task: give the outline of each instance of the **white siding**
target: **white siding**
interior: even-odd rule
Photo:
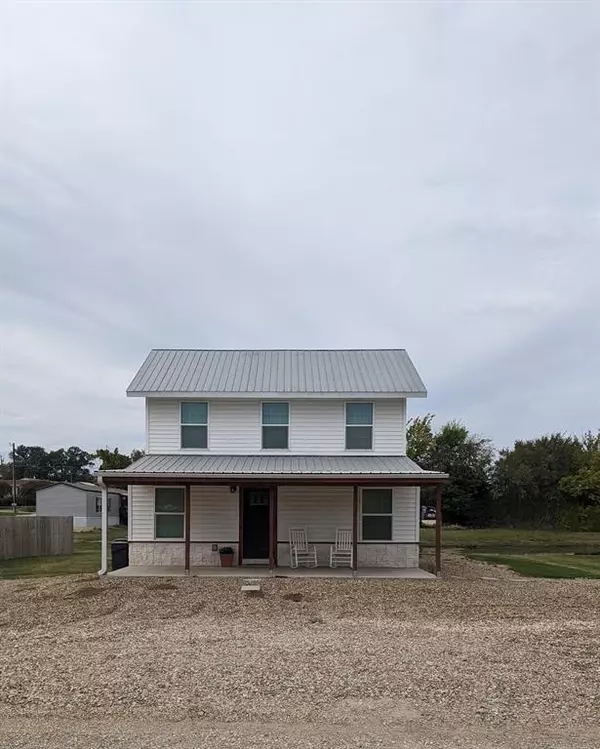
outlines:
[[[345,449],[345,413],[344,402],[335,400],[309,401],[291,401],[290,406],[290,452],[299,454],[322,455],[331,455],[343,453]]]
[[[225,400],[223,401],[211,401],[209,408],[209,447],[210,451],[222,454],[244,454],[261,452],[261,403],[254,400]]]
[[[316,400],[305,399],[290,401],[290,451],[268,451],[269,454],[289,454],[328,455],[349,454],[345,450],[345,401],[340,399]],[[220,454],[261,454],[261,402],[253,399],[241,400],[217,400],[209,401],[208,451]],[[180,450],[180,408],[178,399],[147,399],[148,454],[190,453],[194,450]],[[362,454],[398,455],[405,453],[405,398],[374,402],[374,431],[373,450]],[[359,450],[350,453],[361,454]]]
[[[406,399],[378,401],[374,403],[374,438],[373,451],[378,454],[399,455],[404,455],[406,448],[405,432],[406,428]]]
[[[131,541],[143,541],[154,540],[154,488],[150,486],[131,485],[129,488],[131,500],[130,505],[129,523],[130,527],[129,536]]]
[[[194,486],[191,488],[190,533],[192,542],[236,543],[239,535],[239,492],[231,493],[228,486],[219,487],[215,486]]]
[[[419,515],[418,500],[419,490],[415,487],[395,487],[393,491],[393,541],[400,542],[419,542]]]
[[[69,516],[85,518],[87,514],[86,492],[73,487],[60,484],[36,491],[36,514],[42,516]]]
[[[277,526],[278,541],[286,543],[289,539],[289,527],[306,527],[309,542],[332,542],[335,538],[336,527],[352,528],[353,487],[291,487],[285,486],[278,489]]]
[[[180,451],[180,408],[179,401],[168,399],[147,399],[147,445],[149,454],[175,453]]]

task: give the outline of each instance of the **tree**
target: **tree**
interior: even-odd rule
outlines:
[[[494,516],[496,521],[503,524],[531,526],[535,527],[556,526],[569,506],[570,499],[561,488],[562,480],[579,471],[585,464],[584,450],[581,441],[575,437],[555,433],[532,440],[516,441],[513,448],[501,451],[495,470],[494,481]]]
[[[594,506],[600,506],[600,450],[585,456],[585,465],[576,472],[561,479],[559,483],[559,490],[571,501],[578,504],[583,507]]]
[[[429,414],[410,421],[407,430],[407,455],[417,462],[424,469],[445,472],[450,475],[450,480],[443,490],[444,522],[469,525],[482,525],[489,521],[490,493],[490,478],[494,454],[494,450],[490,440],[470,433],[464,425],[455,421],[448,422],[435,433],[432,427],[433,415]],[[431,503],[431,490],[422,489],[422,502]]]
[[[117,446],[112,451],[108,448],[98,449],[95,454],[95,457],[101,460],[100,470],[118,470],[126,468],[145,454],[143,450],[134,449],[130,456],[120,453]]]
[[[407,456],[419,464],[429,460],[434,442],[434,435],[432,426],[432,422],[434,418],[434,414],[428,414],[422,417],[416,417],[409,420],[407,427]]]
[[[72,446],[67,449],[61,448],[57,450],[48,452],[43,447],[19,445],[10,456],[15,462],[15,470],[17,479],[32,478],[50,481],[62,481],[73,482],[90,480],[93,456],[76,446]]]

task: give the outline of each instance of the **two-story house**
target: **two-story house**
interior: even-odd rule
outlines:
[[[310,544],[316,544],[319,564],[326,565],[337,528],[352,529],[354,569],[384,567],[415,568],[419,565],[420,486],[443,483],[447,475],[425,471],[406,456],[406,399],[426,396],[425,386],[405,350],[152,350],[127,390],[128,396],[146,399],[146,455],[126,469],[99,473],[106,494],[107,487],[129,487],[129,566],[166,565],[185,568],[219,565],[219,546],[233,547],[237,565],[289,566],[289,528],[305,527]],[[103,545],[103,571],[106,567],[106,536]]]

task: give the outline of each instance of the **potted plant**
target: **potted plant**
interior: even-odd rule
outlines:
[[[229,567],[233,566],[234,552],[233,548],[229,547],[221,547],[219,550],[221,565],[223,567]]]

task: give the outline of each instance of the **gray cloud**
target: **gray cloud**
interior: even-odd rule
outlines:
[[[592,4],[15,4],[0,7],[0,453],[9,440],[53,446],[118,444],[128,449],[143,443],[143,408],[123,391],[150,346],[238,347],[406,346],[430,388],[430,400],[412,405],[412,413],[434,410],[440,419],[461,418],[499,443],[553,429],[576,431],[600,426],[598,395],[600,185],[596,165],[600,152],[600,9]]]

